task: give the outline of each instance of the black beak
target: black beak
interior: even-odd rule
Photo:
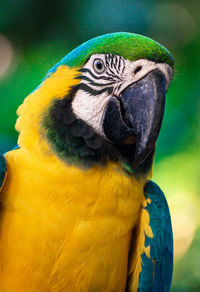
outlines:
[[[111,98],[108,103],[104,119],[103,127],[106,137],[112,142],[119,144],[131,143],[134,144],[134,153],[132,153],[132,167],[135,168],[141,164],[148,156],[154,148],[160,129],[163,117],[165,104],[165,76],[158,70],[154,70],[146,75],[144,78],[133,84],[124,90],[119,98]]]

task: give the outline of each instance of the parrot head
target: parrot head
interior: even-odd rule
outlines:
[[[165,99],[165,94],[173,75],[173,59],[168,50],[158,43],[146,37],[130,33],[112,33],[92,39],[73,50],[49,71],[44,83],[55,75],[59,68],[64,67],[76,72],[73,76],[75,83],[66,85],[71,89],[57,98],[59,92],[51,92],[51,102],[46,109],[40,122],[43,134],[57,156],[69,163],[77,163],[84,165],[104,164],[108,161],[111,161],[128,164],[132,171],[152,163],[156,141],[159,133],[164,113]],[[62,82],[68,82],[66,77]]]

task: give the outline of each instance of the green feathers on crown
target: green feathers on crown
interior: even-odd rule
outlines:
[[[147,37],[137,34],[122,32],[117,33],[112,33],[103,35],[92,39],[84,43],[72,51],[67,55],[48,72],[49,74],[54,73],[58,66],[62,65],[66,65],[70,67],[82,67],[92,54],[113,54],[120,55],[126,59],[133,61],[140,59],[147,59],[153,61],[162,63],[166,63],[173,67],[174,63],[173,58],[168,50],[163,46],[157,42]]]

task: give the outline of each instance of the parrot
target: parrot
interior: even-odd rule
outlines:
[[[173,77],[174,61],[170,52],[161,44],[145,36],[127,32],[115,32],[92,38],[74,49],[48,71],[38,87],[27,96],[17,111],[16,129],[19,133],[17,144],[13,150],[0,154],[0,292],[62,292],[169,292],[171,286],[173,266],[173,235],[169,209],[165,196],[157,184],[151,180],[157,139],[160,131],[164,113],[166,92]]]

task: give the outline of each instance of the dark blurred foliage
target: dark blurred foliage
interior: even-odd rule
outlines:
[[[200,72],[200,20],[199,16],[200,6],[200,0],[165,1],[157,0],[96,0],[72,1],[60,0],[54,1],[40,0],[0,0],[0,115],[1,119],[0,128],[0,147],[3,152],[9,149],[17,142],[17,134],[14,129],[17,108],[28,94],[37,87],[47,71],[51,67],[73,48],[92,37],[109,32],[126,31],[143,34],[160,42],[170,50],[175,60],[175,76],[167,95],[166,110],[163,125],[157,145],[156,161],[154,169],[156,181],[167,194],[171,210],[175,237],[175,254],[176,258],[173,287],[172,291],[200,291],[200,238],[198,210],[200,206],[199,185],[200,174],[199,151],[200,141],[199,137],[200,121],[199,115],[200,105]]]

